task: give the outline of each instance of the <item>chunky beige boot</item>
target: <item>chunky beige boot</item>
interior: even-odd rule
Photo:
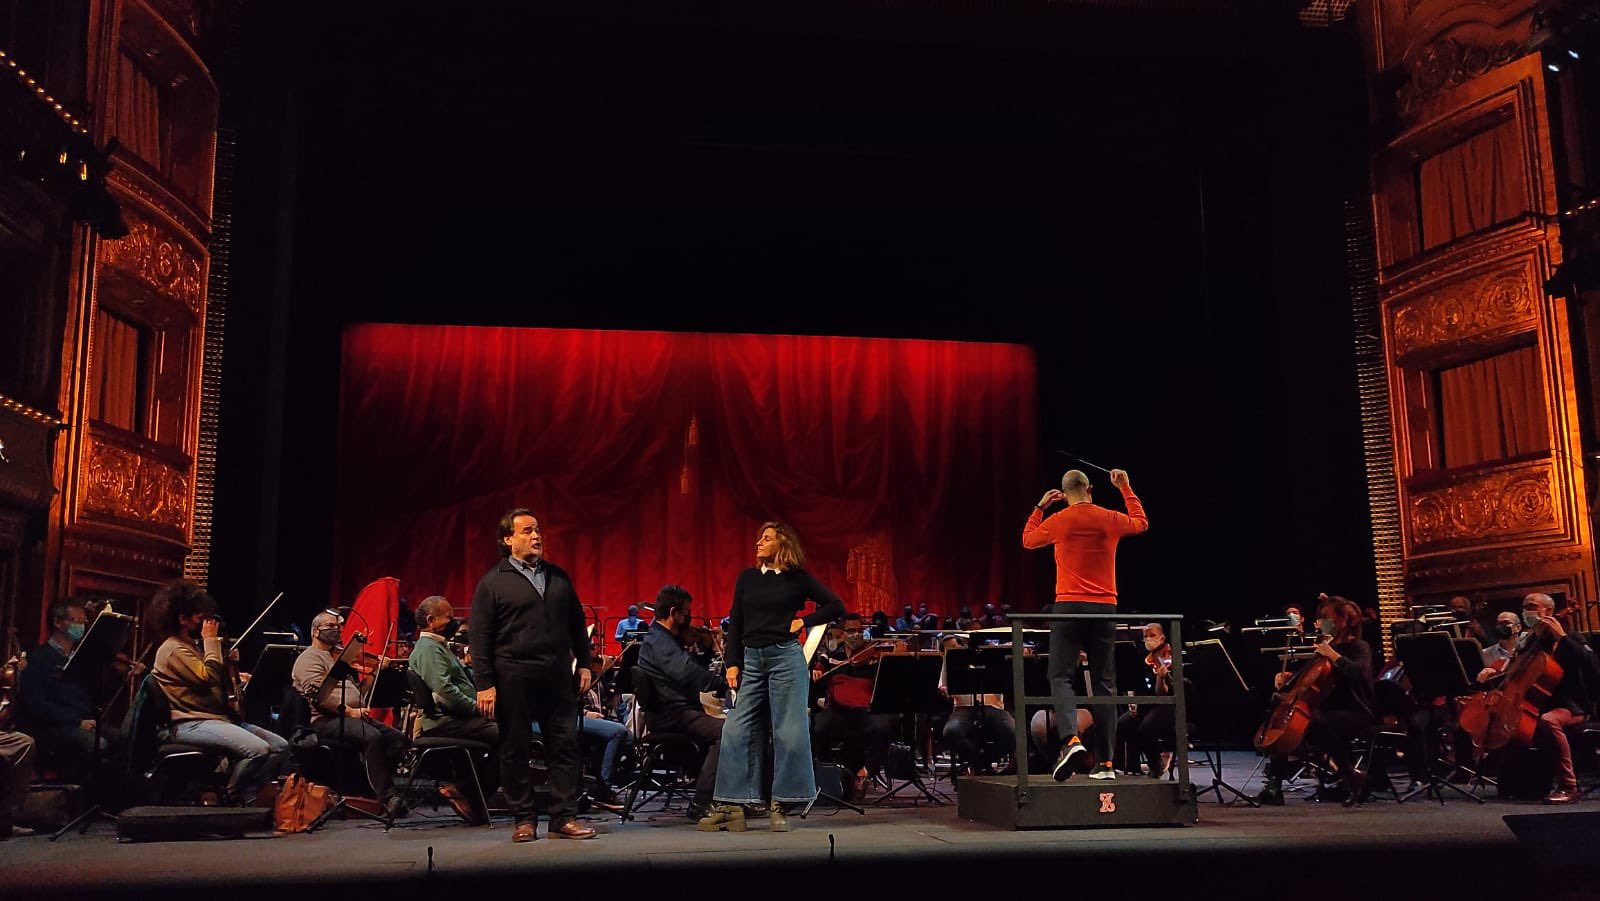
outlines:
[[[697,821],[697,830],[707,832],[727,831],[732,832],[743,832],[747,829],[744,809],[741,805],[715,804],[706,816]]]

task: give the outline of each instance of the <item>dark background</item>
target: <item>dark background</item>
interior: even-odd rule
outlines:
[[[1298,27],[1287,4],[1218,4],[1216,13],[1120,11],[1038,3],[712,3],[653,8],[601,1],[580,6],[491,4],[252,4],[238,73],[225,86],[223,123],[238,133],[240,162],[212,586],[226,607],[244,608],[286,589],[285,618],[302,621],[328,598],[340,332],[346,322],[381,321],[912,337],[1020,342],[1039,350],[1043,493],[1069,464],[1047,451],[1063,447],[1129,472],[1152,517],[1152,532],[1122,546],[1123,607],[1242,618],[1326,590],[1370,604],[1375,591],[1357,408],[1342,204],[1365,196],[1365,96],[1354,32]],[[1016,499],[1019,529],[1038,493]]]

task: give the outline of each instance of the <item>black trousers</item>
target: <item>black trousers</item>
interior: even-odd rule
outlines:
[[[33,739],[23,733],[0,731],[0,839],[8,838],[12,832],[14,818],[28,792],[33,772],[35,745]]]
[[[325,716],[312,723],[312,730],[321,739],[331,745],[343,744],[360,748],[369,783],[379,801],[386,801],[394,794],[393,775],[407,745],[405,737],[398,731],[386,725],[354,717]]]
[[[500,732],[497,722],[481,716],[461,717],[449,716],[434,727],[421,732],[420,736],[438,738],[458,738],[487,743],[490,747],[489,753],[483,755],[473,754],[473,767],[486,797],[496,789],[499,783],[497,746],[499,742]],[[459,769],[453,769],[452,780],[458,790],[468,797],[472,797],[467,773]],[[459,758],[451,754],[451,767],[459,767]]]
[[[945,745],[964,762],[973,765],[989,765],[1015,749],[1015,722],[1010,713],[985,705],[955,707],[942,730]],[[981,731],[979,724],[980,716],[982,723]]]
[[[501,737],[500,750],[501,787],[518,823],[537,821],[529,770],[533,721],[539,722],[549,774],[550,801],[549,816],[553,827],[575,819],[578,782],[578,718],[580,714],[577,681],[566,662],[545,667],[496,666],[496,715]]]
[[[870,775],[877,775],[883,767],[889,747],[900,718],[891,714],[874,714],[865,709],[829,705],[819,709],[812,718],[812,743],[814,751],[821,753],[842,741],[838,762],[851,771],[852,776],[864,767]]]
[[[1172,750],[1175,740],[1174,707],[1162,705],[1141,707],[1138,713],[1125,713],[1117,722],[1117,736],[1119,745],[1127,750],[1126,760],[1129,771],[1136,769],[1138,759],[1141,755],[1147,763],[1151,777],[1161,776],[1160,754],[1164,750]]]
[[[683,708],[648,715],[648,723],[652,731],[680,733],[689,735],[695,739],[703,751],[704,756],[700,763],[693,803],[698,807],[708,807],[712,804],[720,755],[720,743],[725,720],[707,715],[700,710]]]
[[[1048,675],[1051,687],[1054,717],[1058,737],[1064,742],[1077,734],[1077,697],[1075,683],[1080,653],[1087,653],[1091,689],[1096,698],[1112,699],[1116,695],[1115,676],[1115,622],[1110,620],[1051,622]],[[1115,705],[1090,706],[1096,725],[1094,750],[1097,761],[1112,761],[1115,744],[1116,720]],[[1050,613],[1116,613],[1116,605],[1087,602],[1058,602],[1051,605]]]

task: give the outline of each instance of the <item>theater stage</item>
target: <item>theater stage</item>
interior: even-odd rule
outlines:
[[[109,896],[244,898],[291,897],[363,886],[394,896],[564,892],[641,893],[646,897],[738,893],[754,879],[767,886],[762,896],[836,898],[844,891],[929,893],[936,897],[1073,896],[1081,892],[1179,891],[1194,897],[1451,897],[1507,891],[1526,898],[1529,878],[1547,889],[1575,876],[1542,871],[1502,818],[1507,815],[1546,814],[1562,817],[1557,834],[1575,846],[1574,863],[1590,864],[1600,800],[1557,811],[1534,803],[1411,802],[1374,801],[1355,809],[1291,798],[1283,808],[1222,807],[1202,799],[1198,825],[1179,827],[1014,832],[962,821],[953,806],[815,812],[788,834],[771,834],[758,819],[747,834],[700,834],[682,815],[645,812],[637,822],[618,824],[616,816],[588,818],[604,834],[588,843],[550,840],[514,846],[505,820],[492,829],[465,827],[451,817],[414,815],[389,832],[364,821],[335,822],[317,834],[198,842],[118,844],[108,823],[52,843],[35,836],[0,844],[0,894],[7,898]],[[1228,777],[1243,784],[1255,758],[1229,754]]]

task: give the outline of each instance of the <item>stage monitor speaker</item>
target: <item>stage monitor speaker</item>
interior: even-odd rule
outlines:
[[[271,808],[229,808],[141,806],[127,809],[117,817],[117,835],[119,840],[127,842],[188,840],[241,837],[252,832],[271,832],[274,827]]]

